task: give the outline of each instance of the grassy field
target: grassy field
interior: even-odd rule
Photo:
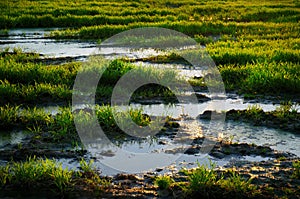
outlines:
[[[5,29],[14,28],[59,27],[64,28],[53,32],[48,36],[59,39],[93,39],[102,40],[122,31],[140,27],[163,27],[179,31],[192,37],[200,43],[206,45],[208,51],[220,70],[227,90],[238,90],[240,93],[254,95],[258,94],[299,96],[300,80],[299,72],[300,44],[300,28],[299,24],[300,12],[300,2],[296,0],[277,1],[273,0],[261,1],[195,1],[191,0],[177,1],[148,1],[144,0],[136,1],[92,1],[80,0],[72,2],[66,0],[56,1],[10,1],[0,1],[1,12],[0,17],[0,24],[1,34],[5,35]]]
[[[220,71],[227,91],[233,91],[248,97],[267,96],[275,96],[281,99],[290,99],[291,103],[300,98],[300,0],[255,0],[251,1],[241,0],[232,1],[166,0],[159,1],[149,0],[110,1],[86,0],[0,0],[0,37],[6,37],[10,28],[60,28],[51,32],[47,37],[60,40],[69,39],[92,40],[98,43],[122,31],[140,27],[160,27],[172,29],[183,33],[193,38],[199,43],[204,45]],[[74,115],[70,108],[73,84],[79,71],[86,73],[105,70],[96,90],[96,102],[101,103],[107,102],[117,81],[127,72],[132,69],[139,71],[139,78],[146,78],[150,75],[161,77],[167,82],[181,81],[176,71],[167,70],[159,71],[151,68],[139,67],[125,60],[115,60],[103,63],[103,67],[87,67],[83,69],[81,62],[72,62],[59,65],[44,64],[37,53],[24,53],[16,48],[12,53],[4,49],[0,54],[0,129],[8,131],[14,129],[31,131],[32,140],[56,143],[77,143],[78,137],[74,123]],[[62,196],[76,189],[100,193],[109,183],[92,170],[89,163],[80,161],[80,171],[67,170],[52,160],[33,158],[23,162],[12,162],[5,166],[0,166],[0,190],[23,190],[39,188],[52,190]],[[252,198],[261,197],[270,198],[274,196],[273,190],[281,186],[277,184],[273,187],[262,189],[268,193],[261,192],[260,188],[233,172],[226,176],[200,166],[195,171],[182,171],[187,180],[183,181],[165,175],[154,179],[158,189],[183,192],[189,198],[201,196],[209,198],[217,193],[222,197],[235,198],[242,196]],[[243,112],[238,112],[239,120],[243,114],[247,119],[260,121],[270,115],[281,123],[288,121],[298,121],[298,114],[294,111],[290,112],[286,108],[269,113],[264,113],[257,107],[253,107]],[[100,124],[109,136],[115,137],[123,133],[112,117],[113,107],[106,105],[95,107],[95,113]],[[148,87],[140,88],[134,97],[149,97],[158,96],[170,99],[175,95],[164,87]],[[143,126],[153,123],[141,110],[128,110],[131,117],[138,125]],[[57,115],[50,115],[35,105],[64,104]],[[153,62],[175,62],[183,60],[177,55],[171,54],[157,58],[151,57]],[[293,172],[289,178],[299,179],[299,162],[293,162]],[[299,196],[299,190],[287,190],[278,196],[287,197]],[[189,80],[194,85],[204,87],[203,78]],[[126,123],[128,118],[120,111],[117,115]],[[89,116],[90,112],[82,110],[81,114]],[[280,107],[292,108],[288,105]]]
[[[149,1],[145,0],[135,1],[93,1],[79,0],[75,2],[67,0],[57,0],[49,1],[45,0],[37,1],[21,0],[11,1],[5,0],[1,2],[1,28],[42,27],[77,27],[99,25],[108,25],[112,28],[114,27],[110,25],[122,25],[138,24],[142,25],[154,23],[162,23],[172,22],[183,29],[185,25],[202,23],[207,24],[211,23],[221,27],[228,25],[234,27],[242,26],[254,27],[256,22],[268,22],[262,27],[269,27],[274,23],[296,23],[299,19],[299,1],[294,1],[290,0],[284,1],[276,1],[272,0],[262,1],[257,0],[253,1],[198,1],[194,0],[174,1],[167,0],[159,1]],[[215,31],[213,25],[210,29]],[[262,29],[260,33],[266,33]],[[107,32],[107,34],[113,34],[113,32]]]
[[[146,79],[151,77],[155,77],[164,81],[168,84],[177,83],[182,81],[177,71],[169,69],[170,70],[157,70],[153,67],[146,67],[137,66],[131,63],[127,63],[121,60],[107,61],[103,60],[103,62],[96,67],[94,66],[89,67],[79,62],[73,62],[61,65],[47,65],[40,63],[39,57],[35,54],[25,54],[19,51],[13,54],[7,54],[7,52],[2,52],[0,55],[0,93],[3,98],[0,98],[0,104],[30,105],[58,103],[66,105],[71,103],[73,85],[77,74],[80,73],[83,75],[93,74],[94,71],[103,72],[96,91],[96,99],[98,103],[108,103],[106,99],[110,98],[113,89],[115,85],[122,76],[130,70],[134,69],[137,74],[136,78]],[[136,91],[133,97],[138,96],[146,97],[160,96],[166,98],[175,96],[168,88],[157,86],[152,86],[152,89],[146,88],[142,88]]]

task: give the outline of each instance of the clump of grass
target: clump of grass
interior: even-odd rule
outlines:
[[[98,174],[92,167],[92,162],[88,163],[82,160],[80,163],[82,170],[80,171],[69,170],[68,168],[63,168],[61,163],[58,163],[54,160],[37,158],[35,157],[29,157],[26,161],[22,162],[11,162],[4,166],[0,166],[0,191],[13,190],[25,190],[34,193],[48,192],[52,192],[63,197],[66,196],[71,195],[72,192],[80,192],[80,193],[89,191],[91,193],[95,194],[100,192],[106,186],[110,184],[107,180],[101,178]]]
[[[52,138],[54,142],[57,142],[73,140],[78,140],[78,136],[76,132],[77,132],[74,124],[74,118],[70,108],[61,108],[59,113],[53,117],[53,121],[49,124],[43,128],[45,133],[46,132],[50,132]]]
[[[196,192],[208,192],[216,185],[218,178],[217,174],[212,167],[212,169],[210,169],[205,166],[201,165],[198,162],[198,166],[194,171],[187,173],[188,177],[189,185],[189,191]]]
[[[300,179],[300,161],[297,161],[293,162],[293,165],[294,171],[292,175],[293,178]]]
[[[251,184],[251,179],[246,180],[240,176],[240,175],[233,171],[230,171],[230,175],[228,178],[224,179],[222,179],[218,182],[221,188],[223,188],[230,196],[233,192],[236,195],[251,195],[257,188],[255,185]]]
[[[47,125],[53,121],[50,115],[46,113],[41,109],[35,107],[31,109],[29,108],[21,108],[21,106],[13,106],[8,104],[4,106],[0,106],[0,125],[2,129],[21,128],[31,128],[35,126]]]
[[[82,76],[89,77],[89,74],[93,75],[94,72],[103,73],[99,81],[98,86],[96,90],[96,100],[101,96],[111,96],[112,89],[122,76],[129,72],[130,77],[130,81],[124,82],[118,85],[118,89],[123,93],[129,92],[128,90],[132,85],[133,82],[140,82],[140,80],[148,81],[153,83],[142,86],[136,90],[132,96],[131,100],[159,97],[166,99],[175,97],[173,92],[177,92],[174,88],[172,93],[170,90],[171,85],[176,87],[179,92],[181,86],[184,81],[182,77],[179,75],[177,70],[165,69],[158,69],[154,67],[150,66],[145,67],[143,66],[138,66],[131,63],[127,63],[126,61],[116,60],[110,62],[100,57],[92,57],[90,61],[91,64],[87,64],[80,72]]]
[[[8,36],[9,34],[9,30],[5,29],[0,29],[0,36]]]
[[[292,101],[282,101],[280,104],[280,106],[276,108],[275,112],[274,110],[274,115],[278,118],[282,119],[282,120],[286,119],[286,120],[295,118],[296,116],[297,118],[297,109],[293,108],[294,104],[293,105]]]
[[[59,193],[65,193],[73,189],[73,182],[72,177],[74,172],[66,169],[63,169],[61,164],[59,164],[54,161],[47,159],[38,159],[33,157],[24,162],[13,162],[1,167],[2,172],[0,173],[1,185],[5,187],[5,186],[12,185],[16,187],[20,187],[24,189],[32,188],[37,186],[51,189],[59,191]]]
[[[7,128],[12,126],[16,124],[17,123],[18,115],[18,111],[20,107],[21,106],[15,106],[5,105],[0,107],[0,124],[2,128],[6,127]]]
[[[295,63],[283,62],[276,63],[276,62],[265,61],[261,63],[250,63],[243,65],[236,66],[232,65],[220,66],[220,72],[224,81],[226,89],[233,90],[238,90],[242,93],[251,94],[258,95],[256,94],[281,95],[297,95],[300,88],[299,75],[300,77],[299,69],[299,65]]]
[[[238,173],[230,171],[231,170],[218,172],[215,169],[215,165],[212,163],[209,169],[207,166],[200,165],[198,162],[198,167],[193,170],[183,170],[183,172],[187,177],[187,181],[184,185],[182,182],[178,182],[174,183],[174,186],[178,185],[185,193],[187,197],[194,197],[213,198],[218,196],[227,197],[235,197],[239,196],[248,197],[252,197],[257,187],[251,184],[251,179],[245,179],[241,177]]]
[[[161,176],[156,177],[154,183],[157,187],[158,185],[158,188],[162,190],[169,189],[171,187],[172,183],[174,183],[175,182],[173,178],[170,176],[165,175],[161,175]]]
[[[0,79],[6,80],[14,84],[18,83],[22,84],[33,85],[37,83],[61,84],[70,87],[74,84],[74,80],[76,76],[77,70],[81,67],[80,63],[73,62],[62,65],[46,65],[29,61],[25,63],[19,61],[25,59],[21,58],[17,58],[15,54],[10,56],[6,56],[0,59]],[[19,53],[21,55],[25,53]]]
[[[299,119],[299,113],[298,115],[297,109],[293,108],[294,104],[290,101],[281,101],[279,107],[277,107],[275,111],[268,112],[264,112],[260,106],[259,105],[255,105],[248,107],[248,108],[245,112],[246,118],[247,116],[250,120],[257,121],[258,121],[264,118],[268,120],[267,116],[272,117],[277,120],[281,121],[281,123],[287,122],[291,120],[292,121],[297,120],[298,117]],[[238,113],[242,114],[242,110]]]
[[[0,58],[1,60],[12,61],[24,63],[30,62],[35,60],[40,57],[39,56],[38,53],[26,53],[21,49],[23,48],[15,47],[17,48],[9,49],[11,48],[6,48],[2,50],[0,50]]]
[[[124,62],[120,60],[113,60],[112,63],[111,61],[101,77],[99,83],[103,85],[110,85],[114,86],[121,77],[135,67],[134,66],[134,65]],[[98,68],[98,70],[100,70],[101,72],[103,66],[106,67],[105,64],[100,64]]]
[[[46,134],[47,141],[60,142],[80,141],[79,140],[74,122],[74,114],[69,107],[60,108],[56,115],[47,114],[44,110],[35,107],[33,108],[22,108],[18,106],[5,105],[7,106],[0,106],[0,127],[3,129],[9,129],[18,128],[31,131],[36,137],[43,139],[43,135]],[[82,121],[84,125],[88,126],[91,119],[91,111],[95,111],[95,114],[101,127],[109,136],[120,135],[125,135],[116,123],[113,112],[116,112],[115,116],[118,120],[120,124],[129,129],[128,122],[132,120],[136,125],[143,127],[144,126],[148,126],[152,129],[158,130],[159,126],[157,126],[158,121],[151,121],[150,117],[144,115],[142,109],[135,109],[131,108],[124,111],[118,110],[117,108],[106,105],[101,106],[97,105],[94,109],[84,110],[79,110]]]
[[[256,105],[249,106],[246,111],[246,113],[245,111],[246,117],[247,117],[255,122],[257,122],[261,120],[263,116],[264,111],[263,111],[262,107],[258,106],[260,105],[254,104]]]
[[[0,80],[0,94],[7,97],[0,99],[0,104],[8,104],[8,103],[17,105],[20,104],[28,104],[26,105],[40,104],[52,102],[52,103],[59,102],[67,102],[71,100],[72,93],[69,87],[65,85],[53,85],[48,83],[46,84],[43,83],[39,84],[37,83],[33,85],[16,84],[12,84],[6,80],[4,81]]]
[[[268,112],[264,112],[260,106],[258,105],[253,105],[248,107],[247,110],[231,110],[227,112],[227,118],[229,119],[238,120],[242,121],[249,122],[255,125],[267,126],[269,127],[282,129],[293,132],[298,133],[299,133],[299,128],[300,114],[299,114],[295,104],[290,101],[283,101],[276,109],[276,110]]]
[[[99,174],[100,174],[93,165],[94,161],[92,160],[91,160],[88,162],[83,159],[81,159],[79,163],[80,163],[80,170],[82,171],[76,174],[81,178],[78,182],[78,184],[85,187],[85,189],[89,190],[91,193],[92,191],[95,196],[100,196],[103,191],[104,188],[109,186],[111,184],[108,180],[101,178]]]
[[[87,162],[83,159],[81,159],[79,163],[80,163],[80,169],[84,172],[93,172],[95,169],[93,166],[94,161],[92,159],[88,162]]]
[[[124,135],[123,131],[119,127],[116,123],[114,117],[113,112],[117,112],[116,113],[115,117],[117,117],[119,122],[124,125],[128,125],[127,121],[134,121],[137,125],[142,126],[146,126],[152,123],[149,118],[144,116],[141,109],[130,109],[126,111],[118,111],[115,107],[107,106],[109,105],[104,106],[100,106],[96,105],[95,109],[87,111],[83,110],[79,110],[79,118],[81,119],[76,122],[81,122],[85,126],[89,126],[94,124],[90,124],[90,117],[91,115],[90,111],[94,111],[97,118],[99,124],[103,130],[107,135],[107,136]],[[50,132],[54,141],[58,142],[59,141],[78,140],[77,131],[74,122],[74,116],[69,108],[64,108],[54,117],[52,122],[46,127],[44,129],[45,132]]]
[[[212,36],[206,36],[199,34],[201,35],[195,35],[194,39],[199,43],[203,45],[204,45],[214,42],[214,38],[213,40]]]
[[[192,78],[188,80],[189,84],[194,87],[196,87],[205,88],[206,86],[204,79],[205,78],[200,77],[202,78]]]

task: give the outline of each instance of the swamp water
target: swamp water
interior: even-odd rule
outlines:
[[[94,165],[106,175],[110,175],[118,173],[121,169],[131,172],[153,171],[170,172],[178,170],[182,167],[191,168],[197,166],[197,162],[208,165],[210,160],[221,166],[225,165],[230,162],[239,160],[258,161],[263,161],[269,159],[259,156],[232,156],[222,159],[218,159],[205,154],[201,154],[189,155],[181,153],[171,153],[172,150],[187,146],[192,143],[180,143],[173,137],[164,136],[153,139],[149,138],[141,141],[129,140],[125,140],[117,147],[101,149],[97,153]],[[92,54],[100,54],[110,59],[117,57],[125,56],[129,58],[138,58],[157,55],[159,52],[154,50],[138,51],[132,51],[120,48],[118,49],[109,47],[98,50],[96,42],[86,42],[71,40],[58,41],[44,37],[50,32],[43,29],[24,29],[20,30],[10,30],[8,36],[0,38],[0,49],[20,47],[26,52],[37,52],[47,57],[78,57],[74,60],[85,60],[86,57]],[[186,128],[179,128],[178,134],[182,133],[192,138],[197,136],[197,133],[206,131],[209,126],[209,121],[201,121],[195,118],[206,110],[216,110],[223,111],[232,109],[241,110],[247,109],[252,103],[246,102],[240,97],[236,95],[229,95],[226,100],[209,101],[197,104],[178,104],[174,105],[156,104],[145,105],[137,104],[131,104],[131,107],[142,108],[146,114],[157,116],[164,115],[169,115],[173,117],[178,117],[182,115],[188,115],[191,119],[182,121],[180,125]],[[243,142],[251,144],[264,145],[269,146],[274,149],[292,153],[300,157],[300,136],[280,130],[263,127],[252,126],[245,123],[233,122],[225,122],[221,131],[224,137],[232,137],[232,142]],[[0,150],[3,150],[4,146],[8,144],[20,144],[27,136],[21,132],[0,133]],[[173,67],[181,71],[181,74],[190,77],[195,76],[195,72],[198,72],[201,76],[201,71],[196,71],[191,70],[185,66],[178,64],[174,65],[170,64],[156,64],[157,68],[166,67]],[[79,162],[72,159],[59,159],[58,161],[62,163],[64,167],[73,168],[78,168]],[[270,111],[275,110],[278,105],[262,103],[255,103],[261,106],[264,111]],[[59,107],[54,106],[52,107],[45,107],[45,111],[54,114],[59,113]],[[127,162],[118,168],[114,168],[106,165],[117,165],[124,161]],[[139,61],[137,64],[144,65],[148,65]],[[124,109],[129,108],[125,106],[119,108]],[[161,168],[169,164],[170,166],[166,168]],[[201,94],[208,95],[206,92]]]

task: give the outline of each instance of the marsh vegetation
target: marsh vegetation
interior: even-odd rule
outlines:
[[[53,190],[53,196],[81,198],[81,193],[88,197],[153,197],[158,196],[196,198],[200,196],[206,198],[258,198],[299,198],[299,157],[286,152],[278,152],[267,146],[233,143],[225,138],[218,138],[215,151],[209,157],[223,159],[227,155],[234,158],[247,154],[262,155],[270,158],[264,162],[237,162],[228,169],[224,169],[210,165],[204,166],[199,164],[192,170],[183,168],[177,172],[172,171],[172,175],[144,173],[142,178],[132,175],[121,174],[111,177],[105,177],[93,166],[92,162],[81,158],[92,159],[82,145],[74,123],[74,114],[80,115],[83,122],[88,123],[88,118],[93,114],[111,141],[120,145],[139,139],[134,136],[128,136],[118,127],[115,116],[125,124],[131,119],[140,127],[148,126],[159,131],[159,135],[150,139],[160,147],[176,140],[176,135],[186,133],[192,141],[187,147],[189,155],[199,154],[203,137],[194,137],[183,128],[185,124],[190,125],[189,120],[199,120],[189,118],[183,110],[180,118],[165,117],[163,129],[157,129],[156,121],[160,117],[150,117],[142,108],[122,110],[110,105],[112,92],[119,79],[130,71],[135,71],[138,79],[158,78],[164,81],[165,85],[176,84],[181,91],[181,82],[189,82],[202,100],[211,100],[207,95],[208,90],[206,82],[208,76],[193,76],[187,79],[180,74],[180,70],[152,67],[156,64],[178,64],[188,69],[191,64],[174,52],[140,58],[118,57],[109,60],[101,59],[98,65],[90,65],[86,62],[77,61],[72,57],[61,58],[47,57],[39,52],[29,52],[20,48],[1,48],[0,57],[0,122],[1,134],[7,134],[16,130],[26,132],[26,138],[17,144],[5,144],[1,149],[2,159],[6,161],[0,167],[0,196],[15,196],[16,191],[22,190],[21,197],[29,190],[29,194],[37,195],[37,190],[47,193]],[[95,1],[79,0],[72,2],[66,0],[16,1],[0,1],[0,47],[15,42],[10,39],[10,30],[24,28],[56,28],[40,38],[40,40],[67,42],[91,42],[98,45],[104,40],[122,31],[143,27],[159,27],[172,29],[188,35],[205,48],[219,70],[223,80],[226,92],[248,99],[272,99],[268,103],[277,103],[275,111],[265,111],[258,105],[251,106],[246,110],[233,110],[227,112],[227,119],[239,121],[238,125],[242,125],[246,122],[253,126],[260,126],[283,129],[287,136],[297,139],[300,129],[298,104],[300,100],[300,45],[299,32],[300,2],[291,0],[283,1],[196,1],[192,0],[176,1]],[[96,106],[71,109],[73,87],[76,77],[80,73],[88,76],[96,72],[103,73],[95,92]],[[154,103],[175,104],[179,102],[175,95],[188,95],[184,92],[173,92],[169,87],[156,84],[148,84],[137,89],[130,99],[130,103]],[[67,169],[51,157],[68,157],[79,164],[78,169]],[[50,105],[59,106],[57,113],[46,112],[44,108]],[[170,44],[174,41],[159,37],[158,43]],[[19,40],[26,39],[26,33],[14,36]],[[127,37],[123,42],[134,41],[134,38]],[[211,113],[203,116],[210,119]],[[126,92],[126,86],[120,89]]]

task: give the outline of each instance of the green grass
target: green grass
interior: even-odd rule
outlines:
[[[266,95],[286,97],[290,96],[295,97],[300,97],[300,74],[299,39],[276,39],[271,40],[263,39],[244,39],[241,37],[236,40],[222,40],[208,44],[207,46],[207,50],[219,69],[226,89],[228,91],[237,91],[241,94],[252,95]],[[169,54],[147,58],[146,61],[162,63],[184,62],[183,58],[177,54],[171,53]],[[203,87],[205,83],[204,79],[194,80],[196,79],[190,79],[190,85]]]
[[[166,189],[170,188],[171,184],[175,182],[174,179],[169,176],[163,175],[164,176],[159,176],[155,178],[154,184],[157,186],[158,186],[158,188],[163,190]]]
[[[0,92],[1,96],[6,96],[0,99],[0,104],[12,104],[21,105],[19,104],[28,105],[33,105],[51,103],[59,103],[64,102],[65,104],[71,100],[72,93],[70,89],[65,85],[55,85],[47,83],[46,84],[42,83],[41,84],[35,83],[34,85],[14,84],[9,83],[6,79],[5,81],[0,80]]]
[[[15,61],[20,62],[27,63],[25,62],[33,61],[39,58],[39,56],[38,54],[33,52],[31,53],[24,53],[22,49],[23,48],[18,47],[11,49],[8,47],[4,49],[1,49],[0,51],[0,55],[1,59],[7,60],[7,61],[11,60],[15,60]]]
[[[296,1],[286,1],[282,2],[270,1],[236,1],[232,2],[228,1],[211,1],[201,2],[193,0],[177,1],[168,1],[150,2],[145,0],[137,1],[118,2],[100,1],[102,2],[81,0],[71,3],[66,0],[58,1],[26,1],[3,1],[0,5],[2,12],[0,16],[0,28],[33,27],[77,27],[97,25],[128,25],[133,23],[168,22],[182,21],[187,22],[207,22],[216,21],[241,23],[254,22],[276,23],[295,22],[299,21],[299,3]]]
[[[106,179],[101,179],[94,169],[92,169],[91,163],[88,163],[83,160],[80,163],[82,170],[78,171],[70,170],[67,168],[63,168],[61,163],[58,163],[54,160],[32,157],[23,162],[10,162],[4,166],[0,166],[0,188],[1,192],[16,190],[22,192],[26,191],[26,194],[30,192],[35,193],[48,192],[48,194],[52,194],[57,195],[62,197],[66,196],[71,195],[71,192],[84,192],[88,189],[93,189],[94,191],[98,191],[102,189],[110,183]],[[85,189],[81,189],[83,185],[85,185]]]
[[[204,166],[200,166],[200,163],[198,167],[195,170],[187,174],[188,175],[189,187],[188,186],[189,191],[194,192],[209,192],[211,189],[212,191],[213,186],[216,186],[217,182],[217,173],[212,169],[208,169],[208,168]]]
[[[181,172],[187,176],[186,180],[183,178],[176,179],[176,176],[174,179],[170,176],[158,176],[155,180],[155,184],[161,189],[168,189],[173,190],[176,192],[178,189],[182,191],[184,198],[216,198],[221,196],[227,198],[240,196],[241,197],[250,198],[254,196],[256,192],[257,187],[251,183],[251,179],[246,179],[242,177],[237,173],[233,172],[229,170],[218,172],[215,169],[213,164],[211,168],[198,164],[198,168],[191,170],[187,170],[183,169]]]
[[[61,164],[58,164],[54,161],[47,159],[43,160],[43,159],[30,158],[24,162],[13,162],[5,166],[1,166],[1,187],[7,185],[12,184],[17,187],[20,187],[24,189],[28,188],[32,188],[39,185],[41,186],[48,187],[48,186],[55,190],[57,190],[62,193],[66,192],[71,190],[73,186],[72,178],[73,172],[66,169],[63,169]]]
[[[249,106],[246,111],[246,117],[248,117],[252,119],[256,122],[259,122],[262,118],[263,120],[263,116],[264,112],[262,108],[258,105],[251,105],[253,106]]]
[[[299,70],[300,57],[299,28],[298,23],[300,15],[300,9],[299,2],[290,0],[280,2],[271,0],[265,1],[211,1],[201,2],[193,0],[186,0],[182,2],[172,1],[149,2],[144,0],[138,2],[134,1],[125,2],[93,1],[80,0],[75,3],[71,3],[65,0],[59,1],[15,1],[11,2],[5,1],[0,4],[2,12],[0,16],[0,23],[3,29],[3,34],[7,34],[6,28],[31,27],[63,27],[67,29],[53,31],[50,36],[56,38],[74,38],[102,40],[125,30],[140,27],[161,27],[173,29],[186,34],[192,37],[201,44],[205,44],[210,55],[218,66],[224,81],[227,91],[238,90],[241,94],[254,95],[261,94],[285,96],[290,95],[299,96]],[[24,69],[14,63],[9,64],[16,67],[8,67],[0,73],[12,84],[17,80],[21,81],[50,83],[54,82],[71,86],[74,79],[74,66],[54,67],[47,67],[47,70],[42,67],[33,66],[29,63],[24,64]],[[116,75],[106,71],[107,79],[103,76],[103,81],[112,84],[131,66],[122,65],[122,71]],[[178,57],[170,55],[161,57],[151,58],[155,62],[183,61]],[[33,58],[19,56],[22,64]],[[99,89],[104,92],[100,98],[111,90],[107,87]],[[162,39],[161,42],[171,43]],[[133,38],[128,37],[124,42]],[[34,78],[30,79],[32,73]]]
[[[150,78],[155,78],[162,81],[165,85],[171,85],[179,83],[184,80],[178,74],[177,70],[165,69],[157,69],[154,67],[145,67],[139,66],[119,60],[108,61],[100,59],[98,64],[94,65],[92,60],[90,60],[90,65],[76,62],[69,63],[61,65],[47,65],[36,63],[31,60],[24,62],[24,53],[19,51],[14,54],[8,54],[0,57],[0,95],[6,97],[0,98],[0,104],[33,105],[39,104],[60,103],[67,104],[71,102],[73,85],[76,77],[79,72],[83,75],[91,75],[103,72],[101,79],[99,80],[96,92],[96,98],[97,102],[107,101],[110,97],[114,86],[122,76],[130,71],[134,70],[135,78],[148,80]],[[135,92],[133,98],[144,97],[142,98],[150,97],[161,96],[166,98],[173,95],[170,91],[168,87],[163,88],[158,86],[149,85],[142,88]],[[126,87],[122,90],[126,91]]]
[[[245,110],[231,110],[227,112],[227,119],[236,120],[247,122],[255,125],[264,126],[281,129],[295,133],[299,133],[299,128],[300,114],[296,111],[299,111],[295,108],[297,104],[290,101],[283,101],[274,111],[264,112],[260,106],[256,105],[250,106]]]
[[[225,86],[227,90],[239,90],[240,93],[251,94],[255,94],[281,96],[299,96],[300,83],[299,78],[300,80],[300,65],[287,62],[282,62],[278,63],[274,62],[264,62],[262,63],[256,63],[237,66],[232,65],[228,65],[220,68],[220,70]]]
[[[134,23],[126,25],[103,25],[83,27],[76,29],[72,29],[60,30],[52,31],[49,36],[53,38],[62,39],[66,38],[97,39],[103,39],[108,38],[118,33],[128,30],[136,28],[149,27],[158,27],[171,29],[176,31],[181,32],[189,36],[198,38],[198,35],[202,35],[208,37],[212,35],[230,35],[234,37],[242,37],[245,35],[251,35],[250,39],[264,35],[267,35],[272,38],[272,35],[277,37],[282,35],[278,31],[285,31],[289,34],[282,34],[293,38],[297,38],[298,34],[294,33],[300,30],[298,27],[294,27],[295,23],[274,23],[252,22],[242,24],[234,22],[212,21],[206,22],[184,21],[177,21],[173,22],[168,22],[146,23]]]
[[[81,159],[79,163],[80,163],[80,169],[84,172],[88,173],[89,172],[94,172],[95,168],[93,166],[94,161],[92,160],[91,160],[88,162],[87,162],[83,159]]]
[[[81,65],[80,63],[72,63],[61,65],[51,65],[47,66],[37,63],[29,62],[25,63],[19,61],[19,54],[12,57],[5,56],[1,59],[0,64],[0,78],[8,81],[13,84],[20,84],[33,85],[37,83],[41,83],[48,84],[46,83],[57,85],[57,84],[66,85],[70,87],[74,84],[74,80],[76,76],[78,70]],[[22,54],[24,53],[19,53]]]
[[[269,116],[273,117],[273,119],[276,119],[281,121],[281,125],[282,124],[288,121],[293,121],[299,119],[299,113],[297,113],[297,109],[294,108],[294,104],[290,101],[282,101],[279,107],[277,107],[275,111],[268,112],[264,112],[260,106],[256,105],[251,106],[245,111],[246,117],[247,117],[252,120],[258,121],[264,119],[269,118]]]
[[[241,177],[242,176],[233,171],[229,171],[230,173],[229,177],[225,179],[221,179],[219,183],[220,185],[225,191],[224,195],[228,194],[229,198],[232,192],[236,194],[236,196],[245,194],[245,195],[249,194],[251,197],[251,192],[254,196],[254,193],[257,188],[255,185],[251,184],[251,178],[247,180]]]
[[[298,179],[300,179],[300,161],[295,161],[297,162],[293,162],[293,166],[294,170],[292,177]]]
[[[29,109],[23,109],[19,106],[14,106],[6,105],[0,107],[0,125],[2,129],[6,129],[6,130],[14,128],[31,128],[35,125],[46,125],[53,121],[51,116],[40,109],[36,108]]]
[[[47,142],[69,142],[80,141],[74,123],[74,116],[69,107],[60,108],[59,113],[55,115],[51,115],[38,108],[29,108],[23,109],[18,106],[12,106],[6,105],[0,107],[0,125],[1,129],[11,130],[17,128],[27,130],[33,133],[36,139],[47,139]],[[131,120],[140,126],[149,126],[150,128],[157,129],[157,121],[151,121],[149,117],[145,117],[142,109],[129,109],[126,111],[119,111],[116,107],[106,106],[96,106],[95,111],[98,121],[101,127],[108,136],[124,135],[122,130],[117,125],[113,115],[113,111],[116,112],[116,116],[122,125],[126,125],[130,119]],[[83,110],[79,112],[83,118],[82,122],[89,122],[90,118],[90,113]],[[47,137],[43,137],[46,133]]]
[[[245,39],[243,35],[234,40],[230,40],[224,41],[221,40],[207,45],[208,51],[214,61],[218,65],[230,64],[239,65],[243,65],[255,62],[262,63],[267,61],[270,62],[282,63],[287,62],[293,63],[294,65],[298,64],[300,60],[299,53],[300,40],[296,38],[282,39],[265,39],[261,38],[253,39]]]
[[[147,82],[153,78],[161,81],[163,85],[176,84],[181,83],[179,82],[184,80],[178,75],[178,71],[174,69],[158,69],[154,67],[148,66],[150,67],[146,67],[139,65],[137,66],[131,63],[128,63],[124,61],[119,60],[115,60],[110,62],[100,57],[100,58],[96,57],[94,61],[92,58],[86,66],[85,64],[83,69],[79,71],[83,76],[87,76],[90,74],[92,75],[94,72],[103,73],[100,80],[98,84],[104,86],[113,86],[117,83],[120,78],[130,71],[132,72],[132,77],[131,81],[143,79]],[[126,89],[125,87],[121,89]]]

